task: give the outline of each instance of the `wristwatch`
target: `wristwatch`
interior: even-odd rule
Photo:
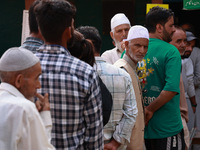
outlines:
[[[192,107],[197,107],[197,104],[192,104],[191,103]]]

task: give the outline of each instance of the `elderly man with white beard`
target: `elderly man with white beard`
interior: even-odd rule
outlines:
[[[119,13],[115,15],[114,15],[112,19],[111,20],[111,28],[110,35],[114,42],[115,48],[114,48],[110,50],[106,50],[101,56],[107,62],[111,64],[113,64],[121,57],[122,53],[124,51],[123,47],[122,49],[123,39],[126,39],[128,34],[128,32],[131,26],[129,19],[123,13]]]
[[[126,51],[124,57],[123,55],[123,59],[119,59],[114,65],[121,68],[125,69],[129,74],[131,76],[132,82],[134,88],[136,99],[138,110],[138,114],[134,128],[133,128],[130,142],[127,148],[127,150],[142,150],[144,145],[144,107],[143,102],[142,93],[140,85],[140,82],[138,78],[136,69],[139,61],[142,61],[147,52],[149,41],[149,35],[148,30],[144,27],[140,25],[135,25],[130,28],[127,39],[123,40],[125,41],[125,45]]]

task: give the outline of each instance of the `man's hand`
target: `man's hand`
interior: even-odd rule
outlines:
[[[147,126],[150,119],[152,118],[154,113],[148,110],[148,107],[145,107],[145,125]]]
[[[39,112],[42,111],[49,111],[50,110],[50,106],[47,92],[43,97],[41,94],[38,93],[35,95],[38,99],[35,104]]]
[[[193,113],[197,112],[196,111],[196,107],[194,107],[192,106]]]
[[[121,47],[124,51],[125,49],[125,41],[123,41],[119,44],[121,44]]]
[[[117,149],[121,144],[116,141],[117,140],[112,139],[110,142],[104,145],[104,150],[117,150]]]
[[[194,114],[196,111],[196,107],[197,105],[195,96],[193,96],[189,98],[190,100],[190,101],[192,108]]]

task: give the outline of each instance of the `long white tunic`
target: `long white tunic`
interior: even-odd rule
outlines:
[[[37,110],[34,103],[28,100],[13,86],[9,84],[5,83],[1,83],[0,88],[0,150],[51,150],[55,149],[50,143],[50,134],[52,126],[51,116],[50,115],[50,111],[43,111],[40,115]]]

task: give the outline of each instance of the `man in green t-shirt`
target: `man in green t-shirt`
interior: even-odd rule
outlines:
[[[174,13],[170,10],[162,8],[157,6],[151,9],[146,16],[146,25],[145,25],[149,32],[150,37],[148,51],[145,57],[146,65],[147,79],[147,83],[143,90],[143,94],[145,109],[145,140],[146,150],[165,150],[167,149],[172,150],[185,149],[184,135],[180,112],[179,104],[180,100],[180,92],[179,85],[180,81],[181,63],[181,59],[180,55],[178,51],[173,45],[169,44],[172,36],[175,31],[174,22]]]

